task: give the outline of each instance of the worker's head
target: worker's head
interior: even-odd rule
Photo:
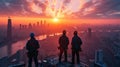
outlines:
[[[63,35],[66,35],[66,30],[63,30]]]
[[[33,38],[34,38],[35,34],[34,33],[30,33],[30,37]]]
[[[78,32],[76,31],[74,31],[74,35],[77,35]]]

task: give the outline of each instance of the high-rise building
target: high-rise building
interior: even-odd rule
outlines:
[[[32,28],[32,24],[30,23],[29,22],[28,28]]]
[[[39,26],[39,22],[37,22],[37,26]]]
[[[88,36],[91,37],[92,35],[92,29],[90,28],[88,28]]]
[[[95,57],[95,62],[98,63],[103,63],[103,51],[102,50],[98,50],[97,52],[96,50]]]
[[[12,21],[10,17],[8,18],[7,31],[7,40],[11,40],[12,38]]]
[[[104,57],[103,52],[103,50],[97,50],[95,53],[95,67],[106,67],[106,65],[103,58]]]
[[[20,26],[20,29],[22,29],[22,24],[18,25]]]
[[[43,22],[41,19],[41,27],[43,23]]]

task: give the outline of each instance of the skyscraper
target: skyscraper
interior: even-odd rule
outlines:
[[[106,67],[106,62],[105,64],[104,60],[103,56],[104,58],[103,52],[104,51],[100,49],[101,50],[97,50],[95,53],[95,66],[93,67]]]
[[[10,17],[8,17],[8,21],[7,28],[7,40],[11,40],[12,38],[12,19],[11,21]]]
[[[92,35],[92,29],[90,28],[88,28],[88,37],[91,37]]]

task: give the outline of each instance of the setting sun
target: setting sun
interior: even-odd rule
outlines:
[[[54,23],[55,22],[58,22],[60,20],[57,18],[53,18]]]

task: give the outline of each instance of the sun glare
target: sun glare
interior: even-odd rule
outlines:
[[[57,18],[53,18],[54,23],[55,22],[58,22],[60,20]]]

